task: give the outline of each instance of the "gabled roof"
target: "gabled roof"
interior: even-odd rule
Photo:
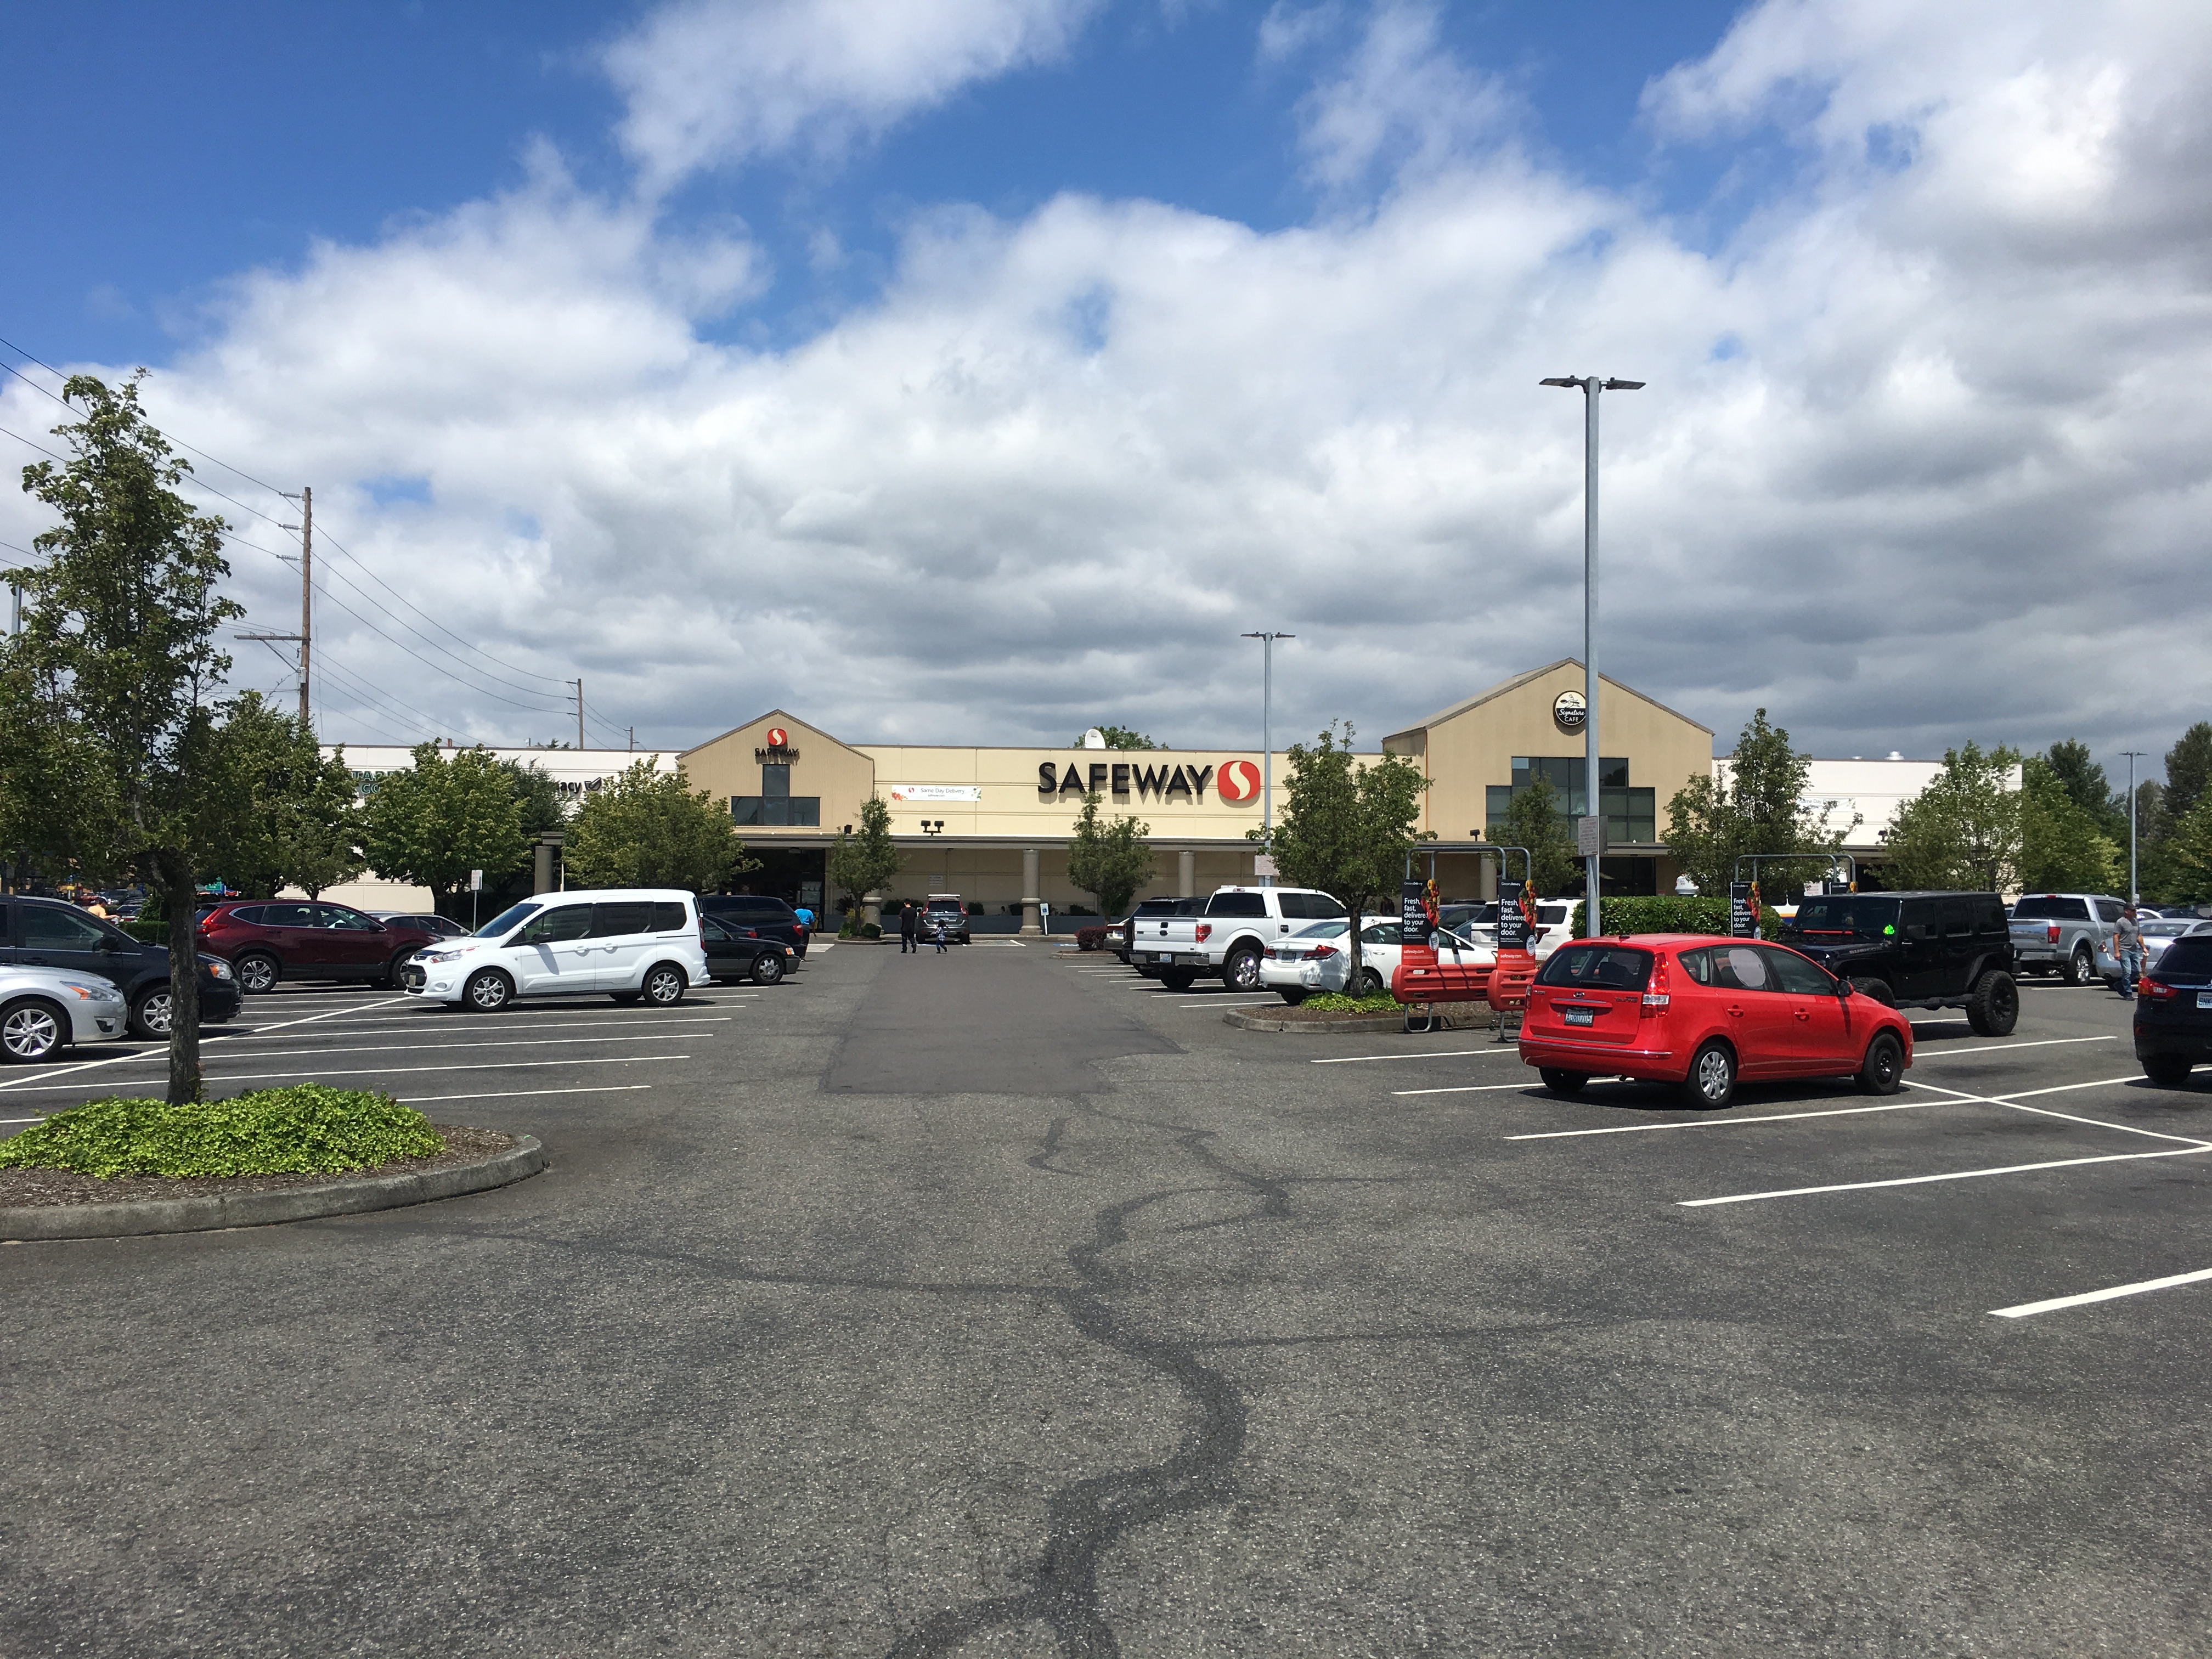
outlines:
[[[750,718],[737,726],[692,746],[683,752],[687,757],[726,740],[750,727],[769,720],[798,726],[851,752],[859,753],[852,746],[811,723],[778,707]]]
[[[1389,734],[1382,740],[1386,745],[1395,739],[1431,729],[1562,668],[1581,668],[1581,659],[1569,656],[1508,678],[1398,732]],[[1605,687],[1636,698],[1711,737],[1711,729],[1601,672],[1599,678]]]

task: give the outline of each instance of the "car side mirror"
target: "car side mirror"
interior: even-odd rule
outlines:
[[[1855,994],[1855,990],[1851,982],[1848,978],[1839,977],[1837,981],[1836,994],[1839,1000],[1848,1000]]]
[[[98,949],[105,952],[115,952],[125,949],[125,942],[114,935],[103,933],[100,937]]]

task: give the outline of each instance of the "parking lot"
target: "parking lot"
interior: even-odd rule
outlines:
[[[920,956],[841,947],[778,988],[716,988],[665,1012],[574,998],[467,1017],[365,991],[279,990],[207,1051],[216,1087],[310,1077],[388,1089],[438,1119],[538,1134],[553,1167],[519,1186],[423,1208],[271,1229],[0,1250],[11,1311],[0,1582],[26,1652],[2202,1653],[2208,1617],[2202,1356],[2212,1331],[2211,1073],[2181,1091],[2142,1083],[2118,998],[2031,981],[2014,1037],[1982,1040],[1952,1016],[1918,1016],[1908,1088],[1877,1100],[1838,1085],[1747,1085],[1726,1113],[1690,1113],[1654,1086],[1607,1082],[1558,1101],[1487,1030],[1314,1037],[1232,1030],[1221,1011],[1272,1000],[1164,989],[1104,958],[1011,945]],[[161,1077],[161,1055],[93,1052],[89,1067],[0,1073],[0,1115],[15,1120]]]

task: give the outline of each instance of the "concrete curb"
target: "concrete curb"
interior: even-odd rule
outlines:
[[[396,1208],[496,1188],[532,1176],[547,1167],[544,1147],[537,1139],[523,1135],[513,1149],[477,1162],[392,1176],[343,1178],[308,1187],[161,1200],[0,1208],[0,1240],[30,1242],[114,1237],[246,1227]]]

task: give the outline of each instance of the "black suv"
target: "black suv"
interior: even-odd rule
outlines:
[[[748,930],[757,936],[779,939],[791,945],[799,957],[805,957],[810,936],[790,904],[780,898],[763,895],[703,895],[697,899],[698,910],[734,927]]]
[[[19,896],[6,900],[6,932],[0,942],[0,961],[15,965],[46,967],[98,975],[115,984],[126,998],[130,1032],[143,1041],[166,1041],[171,1026],[170,968],[167,947],[143,943],[66,902]],[[199,957],[199,996],[203,1022],[221,1024],[236,1017],[240,1003],[240,985],[227,961],[202,952]]]
[[[2132,1030],[2136,1054],[2147,1076],[2158,1085],[2175,1088],[2186,1084],[2192,1066],[2212,1063],[2212,935],[2174,939],[2138,984]]]
[[[1984,891],[1828,894],[1802,898],[1795,917],[1783,921],[1778,939],[1852,982],[1856,989],[1891,1007],[1962,1008],[1977,1034],[2008,1036],[2016,1024],[2019,1004],[2008,914],[1999,896]]]

